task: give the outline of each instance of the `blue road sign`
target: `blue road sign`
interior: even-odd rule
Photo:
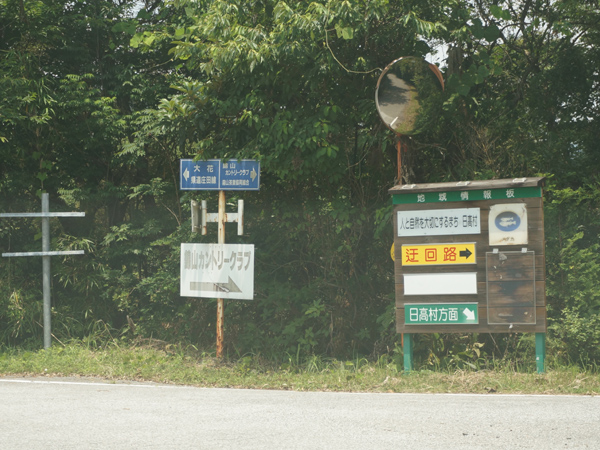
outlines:
[[[255,160],[231,160],[224,162],[219,159],[215,159],[203,161],[194,161],[191,159],[180,159],[180,188],[183,190],[259,190],[260,180],[260,162]]]

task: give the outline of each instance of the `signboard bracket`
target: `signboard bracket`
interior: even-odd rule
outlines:
[[[243,223],[244,201],[240,198],[238,201],[238,209],[236,213],[224,213],[224,222],[235,223],[239,224],[237,232],[239,236],[243,235]],[[202,235],[207,235],[207,223],[215,223],[219,222],[219,213],[207,213],[207,204],[206,200],[202,200],[201,205],[201,231]]]
[[[200,206],[196,200],[191,200],[192,224],[192,232],[199,232],[203,235],[207,235],[207,223],[219,223],[219,217],[218,213],[207,213],[207,204],[206,200],[202,200]],[[237,212],[231,213],[225,213],[224,222],[234,223],[238,223],[238,230],[237,232],[239,236],[243,235],[243,224],[244,202],[241,198],[238,201],[238,208]]]

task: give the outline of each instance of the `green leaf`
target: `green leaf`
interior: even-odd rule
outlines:
[[[337,24],[335,28],[339,39],[340,38],[341,38],[345,40],[349,40],[353,39],[354,32],[353,28],[349,27],[342,27],[341,25]]]
[[[136,18],[140,19],[149,20],[152,18],[152,15],[144,9],[140,9],[137,14]]]
[[[111,29],[111,31],[116,32],[114,33],[124,32],[133,36],[136,32],[136,23],[132,21],[129,21],[125,22],[120,22],[114,25]]]
[[[502,17],[502,8],[497,5],[490,5],[490,12],[493,17],[497,19],[501,19]]]
[[[483,65],[478,67],[477,74],[476,83],[479,84],[483,82],[488,77],[490,73],[489,69],[485,66],[484,67]]]
[[[463,84],[462,84],[458,86],[457,91],[459,94],[463,96],[467,96],[468,95],[470,90],[470,86]]]
[[[150,34],[150,35],[145,36],[143,40],[144,44],[149,46],[153,43],[155,39],[155,35],[154,34]]]
[[[483,29],[483,37],[489,42],[493,42],[500,37],[500,31],[498,27],[494,24],[488,26]]]
[[[141,33],[137,33],[139,34],[135,34],[130,40],[130,46],[134,48],[138,48],[143,39],[143,34]]]
[[[494,18],[498,19],[507,20],[511,20],[512,16],[509,10],[503,9],[500,6],[496,5],[490,5],[490,12]]]

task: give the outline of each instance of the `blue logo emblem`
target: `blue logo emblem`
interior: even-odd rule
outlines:
[[[516,230],[520,226],[521,220],[519,216],[515,213],[510,211],[506,211],[499,214],[495,219],[495,224],[498,229],[502,231],[509,232]]]

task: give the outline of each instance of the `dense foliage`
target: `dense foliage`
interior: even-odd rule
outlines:
[[[426,131],[407,140],[403,181],[422,182],[546,175],[547,290],[554,353],[586,363],[600,359],[599,228],[600,13],[597,1],[549,0],[504,1],[354,0],[305,1],[243,0],[75,0],[65,3],[48,0],[0,0],[0,211],[39,211],[39,192],[50,192],[51,210],[85,211],[87,217],[52,220],[53,249],[85,249],[86,256],[53,258],[53,333],[58,340],[102,335],[184,341],[207,350],[215,345],[215,302],[179,297],[179,243],[217,241],[215,228],[205,237],[190,232],[190,199],[206,199],[216,211],[216,194],[208,192],[181,192],[178,187],[179,158],[253,158],[262,161],[261,191],[241,193],[246,202],[244,237],[228,229],[227,239],[256,245],[255,301],[226,301],[225,338],[229,353],[352,355],[376,355],[397,350],[398,339],[394,332],[391,206],[387,191],[397,180],[395,137],[381,124],[374,105],[374,89],[382,68],[399,56],[427,56],[436,60],[446,79],[444,104],[433,113]],[[1,258],[0,265],[0,343],[4,345],[38,346],[41,333],[41,264],[30,258]],[[438,364],[452,360],[504,355],[528,342],[511,336],[465,337],[428,336],[421,343],[423,360]],[[39,251],[39,221],[4,219],[0,223],[1,251]]]

